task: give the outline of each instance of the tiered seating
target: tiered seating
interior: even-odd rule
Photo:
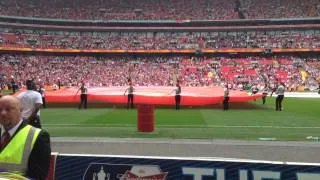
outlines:
[[[144,1],[138,0],[110,0],[106,1],[94,0],[90,1],[82,0],[61,0],[49,1],[35,0],[31,1],[27,0],[10,0],[2,2],[0,9],[0,14],[4,15],[28,17],[54,18],[59,19],[78,19],[101,20],[189,20],[220,20],[239,19],[238,14],[234,9],[239,9],[248,13],[248,19],[275,18],[291,18],[318,17],[318,6],[319,2],[316,0],[266,0],[241,0],[240,7],[236,7],[235,0],[186,0],[182,1],[172,0],[161,0],[163,1],[153,0]]]
[[[268,59],[259,57],[238,58],[216,57],[183,57],[179,56],[167,57],[161,57],[155,56],[135,58],[125,56],[107,57],[103,58],[72,56],[65,57],[45,56],[18,56],[2,55],[0,58],[0,74],[6,83],[10,82],[11,75],[21,84],[27,79],[35,79],[38,83],[53,84],[60,78],[61,83],[66,86],[71,85],[76,85],[84,80],[92,86],[125,86],[130,77],[136,86],[172,86],[178,78],[183,86],[202,86],[221,85],[227,83],[233,84],[234,87],[239,87],[248,84],[255,84],[262,88],[266,83],[274,85],[280,82],[284,82],[289,87],[297,87],[301,85],[306,85],[311,87],[317,86],[316,79],[320,77],[320,70],[314,67],[309,63],[318,63],[319,59],[313,62],[307,63],[308,59],[302,59],[294,57],[276,57]],[[310,77],[307,83],[303,81],[300,69],[304,68]]]
[[[89,35],[85,34],[79,35],[71,35],[67,33],[59,35],[46,32],[48,35],[43,35],[36,31],[25,34],[24,30],[20,30],[22,34],[6,33],[4,32],[0,33],[0,45],[6,47],[17,47],[40,48],[69,49],[123,49],[127,50],[168,49],[188,49],[211,48],[320,48],[320,32],[310,32],[308,33],[303,31],[297,32],[283,32],[279,35],[264,35],[264,32],[258,32],[254,35],[250,33],[246,34],[242,33],[235,35],[217,34],[192,32],[187,34],[183,33],[175,33],[175,34],[159,32],[151,35],[146,33],[137,33],[133,32],[125,34],[117,32],[111,33],[97,33],[97,35]]]

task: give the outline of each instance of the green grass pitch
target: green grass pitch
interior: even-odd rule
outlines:
[[[154,138],[169,138],[192,139],[231,139],[256,140],[259,138],[274,138],[281,140],[303,141],[308,136],[320,136],[320,99],[285,98],[283,104],[284,111],[280,112],[274,110],[275,98],[268,98],[266,105],[262,105],[260,100],[251,103],[254,108],[246,109],[231,109],[226,112],[216,108],[212,109],[206,108],[199,109],[185,108],[179,111],[172,109],[155,109],[155,131],[152,133],[142,133],[137,131],[137,114],[136,110],[119,109],[113,108],[79,110],[75,108],[50,108],[41,110],[41,119],[44,129],[48,130],[52,137],[99,137]]]

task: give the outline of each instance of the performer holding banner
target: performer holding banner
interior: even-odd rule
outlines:
[[[224,93],[223,108],[224,110],[228,110],[229,108],[229,89],[228,84],[226,84],[224,89]]]
[[[276,111],[282,111],[282,102],[284,98],[285,87],[283,83],[281,83],[278,87],[276,91],[277,96],[278,95],[276,99]]]
[[[174,90],[169,93],[170,94],[174,92],[175,92],[175,98],[176,110],[180,110],[181,98],[181,87],[178,80],[177,79],[176,88]]]
[[[267,85],[264,86],[266,87],[264,87],[262,95],[263,95],[262,97],[262,101],[264,105],[266,102],[266,98],[268,94],[269,89]]]
[[[81,91],[80,100],[79,109],[81,109],[83,105],[85,110],[86,108],[87,110],[87,91],[88,91],[84,84],[84,82],[82,82],[81,86],[78,90],[75,96],[77,95],[79,91]]]
[[[134,96],[133,91],[134,93],[134,88],[133,88],[131,80],[128,80],[129,84],[129,87],[125,90],[124,95],[124,97],[127,91],[128,93],[127,108],[128,109],[129,107],[129,103],[132,109],[133,107],[134,109]]]

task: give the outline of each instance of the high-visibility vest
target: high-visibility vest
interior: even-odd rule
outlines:
[[[6,177],[7,174],[11,173],[11,175],[14,174],[23,176],[26,174],[28,166],[28,162],[30,154],[41,130],[32,126],[28,125],[27,125],[19,131],[0,153],[0,177]],[[1,173],[2,170],[3,173]]]
[[[25,177],[18,174],[6,172],[0,172],[0,179],[3,180],[30,180],[30,179]]]

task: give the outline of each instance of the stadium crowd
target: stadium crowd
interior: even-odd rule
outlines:
[[[269,18],[292,18],[315,17],[319,16],[319,0],[237,0],[239,1],[231,0],[164,0],[160,1],[156,0],[150,0],[141,2],[141,0],[110,0],[106,1],[96,0],[91,1],[81,0],[72,0],[68,1],[62,0],[49,1],[35,0],[30,1],[22,0],[1,0],[0,13],[2,15],[29,17],[54,18],[59,19],[67,19],[106,20],[221,20],[238,19],[237,11],[241,10],[247,12],[248,16],[246,18],[252,19]]]
[[[280,82],[284,82],[288,90],[295,90],[302,85],[312,90],[318,88],[318,84],[317,80],[320,76],[320,62],[318,58],[277,57],[270,58],[256,57],[239,58],[217,57],[184,57],[180,56],[164,57],[131,57],[127,56],[105,57],[65,56],[24,56],[0,55],[0,79],[3,84],[9,83],[13,78],[20,88],[26,79],[33,79],[40,84],[50,85],[57,84],[58,80],[64,86],[76,86],[83,81],[90,86],[126,86],[129,78],[133,81],[135,86],[172,86],[179,79],[182,86],[206,86],[230,84],[235,88],[244,89],[253,85],[263,88],[265,84],[273,86]]]
[[[12,30],[12,29],[7,32],[0,32],[0,45],[3,47],[17,47],[40,48],[71,49],[123,49],[127,50],[144,49],[175,49],[220,48],[320,48],[320,31],[273,31],[259,32],[261,31],[241,32],[155,32],[146,32],[142,33],[134,32],[81,32],[42,31]]]

